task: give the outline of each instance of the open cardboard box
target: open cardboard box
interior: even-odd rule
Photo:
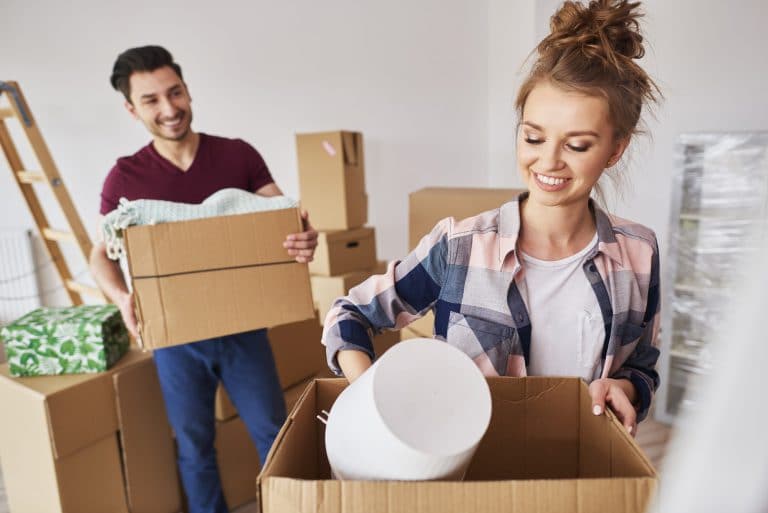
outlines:
[[[313,318],[314,314],[307,264],[300,264],[287,254],[282,245],[287,234],[301,232],[301,219],[297,207],[263,212],[130,227],[125,231],[126,249],[143,345],[147,348],[160,348]]]
[[[464,482],[348,481],[331,480],[324,445],[324,425],[315,418],[322,409],[328,410],[346,385],[346,379],[321,379],[309,385],[280,432],[257,481],[262,513],[304,512],[320,513],[387,512],[402,511],[430,513],[496,512],[561,513],[640,513],[645,510],[657,485],[657,474],[638,446],[612,414],[594,416],[591,412],[591,401],[586,385],[577,378],[488,378],[493,402],[493,412],[490,426],[471,463]]]

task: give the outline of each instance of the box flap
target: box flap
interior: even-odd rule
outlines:
[[[291,208],[246,214],[158,224],[129,227],[125,232],[126,247],[130,272],[133,279],[193,272],[286,262],[293,261],[282,245],[287,234],[301,232],[299,209]]]
[[[344,150],[344,162],[346,165],[355,166],[362,165],[363,161],[362,150],[362,134],[358,132],[341,131],[342,138],[342,142]]]
[[[56,460],[62,512],[93,513],[129,513],[123,482],[116,432],[108,436],[65,458]],[[51,510],[37,510],[42,512]]]
[[[128,502],[131,510],[136,512],[149,511],[178,512],[182,509],[181,499],[174,444],[170,426],[168,422],[159,381],[153,358],[149,357],[139,364],[113,373],[113,380],[120,432],[123,465]]]

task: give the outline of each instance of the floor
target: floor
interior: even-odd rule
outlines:
[[[637,441],[656,468],[660,468],[665,453],[671,430],[667,425],[651,420],[647,420],[640,425],[638,432]],[[0,472],[0,513],[10,513],[7,504],[7,500],[2,480],[2,475]],[[231,513],[257,513],[258,509],[255,503],[251,503],[235,510]]]

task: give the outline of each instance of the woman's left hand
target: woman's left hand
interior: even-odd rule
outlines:
[[[637,395],[634,386],[629,380],[621,379],[604,378],[593,381],[589,386],[589,390],[592,400],[592,410],[594,415],[601,415],[604,411],[607,404],[630,434],[635,437],[637,429],[637,413],[633,403],[633,398]]]

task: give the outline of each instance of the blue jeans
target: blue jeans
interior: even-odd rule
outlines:
[[[265,329],[154,350],[154,357],[170,423],[175,433],[178,449],[178,467],[189,504],[189,513],[227,513],[228,509],[224,499],[214,447],[215,431],[214,401],[217,384],[221,381],[247,428],[257,448],[262,465],[274,440],[286,417],[286,407]]]

